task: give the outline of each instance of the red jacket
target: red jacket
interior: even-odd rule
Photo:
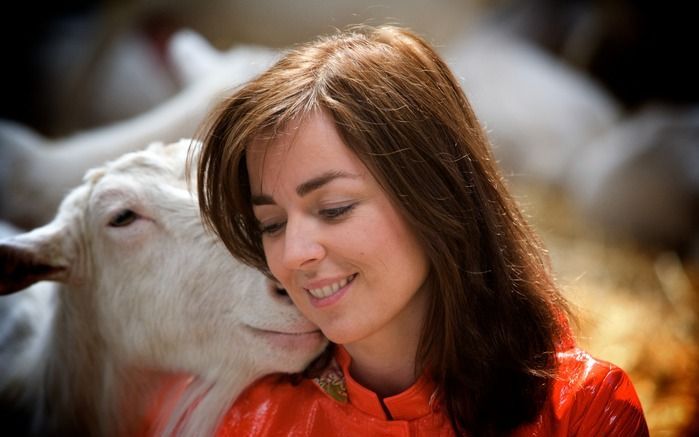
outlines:
[[[217,433],[219,437],[250,436],[319,436],[454,436],[446,415],[437,406],[431,407],[430,402],[435,386],[424,376],[411,387],[397,395],[384,399],[384,404],[394,420],[389,420],[377,396],[353,380],[348,371],[351,358],[342,347],[338,347],[334,364],[315,380],[305,380],[295,386],[274,376],[263,378],[243,392],[225,418]],[[535,421],[516,430],[514,436],[648,436],[648,430],[639,400],[630,380],[624,371],[609,363],[597,360],[582,350],[575,348],[558,353],[559,369],[550,398]]]

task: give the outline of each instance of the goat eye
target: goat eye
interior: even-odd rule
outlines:
[[[129,209],[125,209],[116,214],[110,221],[108,226],[115,227],[122,227],[127,226],[134,222],[138,217],[136,213]]]

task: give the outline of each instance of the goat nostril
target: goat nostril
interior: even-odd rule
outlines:
[[[274,292],[276,296],[280,301],[280,302],[284,302],[286,304],[293,305],[293,303],[286,289],[282,287],[277,285],[274,289]]]
[[[277,280],[267,282],[267,289],[269,293],[273,298],[277,298],[281,300],[290,302],[291,300],[287,291]]]

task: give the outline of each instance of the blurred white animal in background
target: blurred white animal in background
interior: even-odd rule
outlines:
[[[170,42],[169,54],[177,68],[176,73],[186,85],[180,93],[158,106],[133,118],[59,139],[48,139],[28,128],[12,122],[0,121],[0,217],[26,229],[44,224],[49,220],[61,200],[69,190],[80,183],[80,178],[88,169],[129,152],[141,149],[143,145],[155,141],[175,141],[180,138],[193,136],[206,113],[225,92],[244,82],[270,65],[278,54],[274,50],[249,46],[236,47],[226,52],[218,52],[197,34],[185,30],[176,34]]]
[[[178,404],[158,424],[166,435],[174,430],[184,435],[209,435],[242,388],[266,373],[302,371],[327,343],[319,330],[299,313],[287,295],[259,272],[236,261],[217,238],[203,228],[196,200],[185,182],[185,160],[191,140],[183,140],[171,145],[153,144],[147,150],[129,154],[87,173],[83,183],[64,199],[55,218],[45,226],[0,242],[0,295],[14,292],[42,280],[59,281],[60,287],[43,282],[14,295],[0,298],[0,311],[11,316],[2,319],[1,332],[9,333],[0,344],[0,399],[4,400],[3,415],[23,408],[29,412],[32,431],[37,435],[134,435],[163,387],[162,373],[195,375]]]
[[[635,114],[625,114],[618,103],[596,83],[582,73],[563,64],[535,46],[494,25],[484,25],[453,41],[444,53],[456,75],[462,78],[464,89],[490,136],[495,154],[506,176],[514,182],[532,182],[559,190],[568,197],[573,208],[608,235],[627,238],[649,245],[679,250],[682,255],[699,256],[699,107],[672,108],[668,106],[648,108]]]
[[[647,107],[618,124],[603,135],[588,143],[576,153],[575,159],[566,164],[563,181],[572,203],[581,213],[610,232],[636,239],[651,245],[676,247],[683,254],[699,257],[699,107],[673,108],[655,105]]]
[[[615,125],[621,117],[621,109],[611,96],[590,78],[557,60],[543,50],[495,25],[485,23],[453,41],[443,54],[457,77],[462,80],[464,89],[480,120],[484,123],[494,147],[494,152],[507,176],[559,185],[564,175],[564,169],[589,142]]]

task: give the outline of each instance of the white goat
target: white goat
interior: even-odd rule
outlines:
[[[83,184],[72,191],[62,203],[55,220],[43,227],[0,243],[0,294],[7,294],[44,279],[63,283],[55,292],[55,304],[50,322],[36,334],[33,352],[17,355],[4,364],[0,389],[13,391],[19,402],[29,403],[36,414],[36,434],[132,435],[139,430],[153,397],[162,394],[163,380],[153,376],[169,373],[196,375],[168,423],[158,423],[161,431],[195,435],[209,435],[240,391],[258,377],[273,372],[299,372],[323,349],[325,342],[317,328],[299,314],[290,300],[260,273],[235,261],[215,237],[203,229],[197,205],[184,180],[186,155],[190,141],[184,140],[172,145],[153,144],[145,151],[129,154],[87,174]],[[180,422],[186,409],[186,421]]]

